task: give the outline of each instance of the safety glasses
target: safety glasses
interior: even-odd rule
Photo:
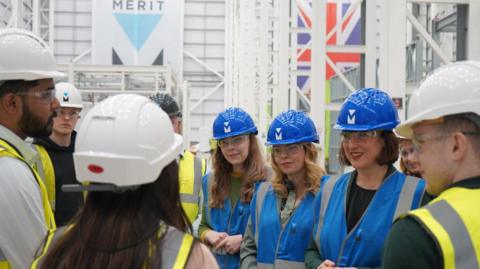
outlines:
[[[380,131],[373,130],[371,131],[363,131],[359,132],[351,131],[344,131],[340,134],[343,141],[347,141],[353,139],[365,140],[371,138],[378,137],[382,134],[381,133]]]
[[[236,136],[224,139],[218,141],[218,146],[221,148],[226,148],[230,146],[236,147],[237,146],[238,146],[247,140],[249,135],[238,135],[240,136]]]
[[[33,91],[21,92],[15,93],[16,95],[23,96],[31,96],[42,99],[43,101],[52,102],[55,98],[56,94],[56,90],[54,88],[44,91]]]

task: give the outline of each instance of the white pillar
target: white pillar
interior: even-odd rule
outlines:
[[[326,9],[327,6],[326,1],[312,1],[313,16],[311,36],[312,40],[312,46],[311,50],[312,54],[311,63],[311,73],[310,77],[311,83],[311,117],[317,128],[318,133],[320,136],[320,146],[322,150],[319,159],[321,165],[324,166],[324,158],[325,154],[323,151],[325,147],[325,99],[326,57],[326,18],[327,14]]]
[[[381,1],[381,18],[380,55],[379,78],[379,85],[381,89],[385,91],[393,98],[402,98],[402,109],[398,109],[400,120],[405,120],[405,101],[406,85],[405,81],[406,75],[406,53],[405,49],[406,43],[406,10],[407,12],[406,0],[397,0],[393,1]]]
[[[278,28],[279,32],[279,70],[278,87],[274,91],[275,99],[274,97],[273,112],[273,118],[277,115],[288,108],[288,97],[290,78],[289,71],[289,57],[290,53],[289,46],[290,24],[290,0],[278,0],[280,12],[279,24]]]
[[[469,5],[468,25],[467,50],[467,59],[480,61],[480,34],[478,28],[480,25],[480,0],[470,0]]]
[[[378,25],[377,21],[376,6],[376,0],[363,0],[366,1],[366,10],[365,27],[364,31],[366,32],[365,37],[365,87],[377,87],[376,82],[376,60],[378,56],[377,54],[376,41],[377,25]]]

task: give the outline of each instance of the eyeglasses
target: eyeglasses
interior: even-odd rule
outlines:
[[[57,110],[57,116],[60,117],[66,118],[68,116],[70,118],[75,118],[79,116],[80,112],[81,111],[71,110],[64,109],[60,108],[62,109]]]
[[[56,94],[56,90],[54,89],[48,89],[50,90],[42,91],[35,91],[19,92],[15,94],[17,95],[24,96],[28,96],[27,95],[36,97],[48,102],[52,102],[55,98]]]
[[[273,155],[277,157],[280,156],[284,155],[289,156],[297,154],[303,147],[304,144],[292,144],[288,145],[274,146],[273,145],[272,150]]]
[[[412,140],[413,148],[418,152],[421,148],[424,143],[429,140],[434,140],[443,139],[446,135],[448,133],[432,133],[430,134],[415,134],[412,136]]]
[[[349,131],[344,131],[340,134],[343,141],[347,141],[353,139],[365,140],[371,138],[380,136],[381,132],[379,131],[374,130],[372,131],[365,131],[361,132]]]
[[[249,135],[239,135],[241,136],[237,136],[224,139],[218,141],[218,146],[221,148],[226,148],[229,146],[234,146],[234,147],[238,146],[247,140],[248,136]]]
[[[441,133],[421,134],[415,134],[412,136],[412,140],[413,148],[418,152],[421,148],[424,143],[428,140],[436,140],[445,138],[449,134],[455,133],[453,132],[441,132]],[[467,135],[480,136],[480,133],[476,132],[464,131],[457,131],[465,135]]]

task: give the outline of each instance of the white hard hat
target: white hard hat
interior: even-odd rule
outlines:
[[[56,93],[56,97],[59,101],[61,107],[83,108],[83,106],[81,94],[77,88],[73,85],[69,83],[67,83],[61,82],[63,83],[58,83],[55,85]]]
[[[78,133],[75,145],[74,162],[77,179],[81,182],[87,182],[113,184],[118,187],[134,186],[149,183],[156,181],[164,167],[176,159],[183,149],[183,142],[182,137],[174,132],[169,116],[156,104],[148,98],[134,94],[122,94],[112,96],[94,106],[87,114]]]
[[[474,113],[480,116],[480,62],[470,61],[465,61],[446,65],[438,69],[423,82],[417,91],[415,91],[410,98],[409,107],[408,119],[396,128],[396,132],[403,137],[412,137],[412,126],[423,121],[437,119],[449,115],[465,113]]]
[[[55,59],[48,45],[40,38],[31,32],[24,30],[13,28],[4,28],[0,30],[0,81],[11,80],[24,80],[28,81],[49,78],[63,77],[64,74],[56,70],[56,66]]]

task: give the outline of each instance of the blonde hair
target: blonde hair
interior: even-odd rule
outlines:
[[[312,142],[307,144],[303,144],[302,146],[305,151],[305,177],[302,183],[306,186],[305,191],[300,197],[309,192],[315,194],[319,189],[321,181],[321,177],[326,174],[323,168],[319,166],[316,162],[317,162],[318,152]],[[280,169],[276,163],[272,151],[271,158],[272,168],[274,172],[271,182],[274,189],[277,194],[282,198],[287,198],[288,194],[288,191],[284,181],[284,179],[286,176]]]
[[[245,173],[242,179],[242,183],[240,191],[240,201],[245,203],[251,201],[253,194],[255,182],[266,178],[267,173],[264,159],[261,152],[256,135],[250,133],[249,138],[249,150],[248,155],[244,163]],[[209,206],[213,208],[223,208],[223,202],[229,194],[230,188],[230,181],[233,170],[233,166],[225,158],[220,148],[217,147],[213,155],[212,162],[213,170],[213,182],[209,197]]]

